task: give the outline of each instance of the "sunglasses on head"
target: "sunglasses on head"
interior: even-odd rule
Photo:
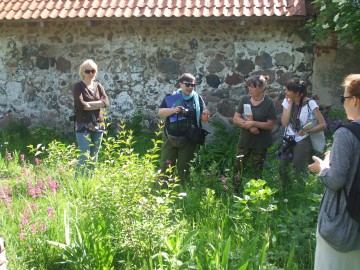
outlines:
[[[195,87],[195,84],[189,83],[181,83],[183,84],[187,87]]]
[[[92,70],[85,70],[84,72],[87,74],[92,74],[90,73],[95,74],[96,72],[96,70],[94,69]]]

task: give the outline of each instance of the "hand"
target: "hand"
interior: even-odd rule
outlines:
[[[244,121],[243,128],[248,129],[249,129],[253,127],[254,127],[254,121]]]
[[[303,136],[307,133],[303,130],[300,130],[298,133],[299,136]]]
[[[201,121],[203,122],[207,122],[209,118],[210,114],[208,110],[206,109],[202,112],[201,117]]]
[[[293,100],[290,98],[286,98],[287,101],[290,107],[291,106],[293,105]]]
[[[185,108],[182,106],[178,106],[173,108],[173,112],[176,114],[178,114],[184,110]]]
[[[330,152],[327,152],[326,151],[324,160],[322,160],[314,155],[312,158],[314,162],[313,164],[308,165],[309,170],[314,173],[320,173],[323,169],[328,168],[329,168]]]
[[[260,133],[258,128],[254,127],[252,127],[251,126],[250,131],[253,135],[259,135],[259,133]]]

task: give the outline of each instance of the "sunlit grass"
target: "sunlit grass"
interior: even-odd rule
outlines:
[[[236,131],[232,131],[227,145],[222,145],[225,155],[211,155],[219,150],[216,140],[199,151],[202,161],[195,159],[190,182],[185,186],[179,186],[176,181],[168,187],[160,186],[158,180],[158,164],[160,149],[159,133],[148,139],[121,126],[118,132],[105,137],[100,160],[91,175],[74,178],[75,163],[78,153],[76,146],[71,143],[54,140],[45,145],[36,143],[24,149],[3,151],[0,162],[0,233],[7,240],[8,269],[191,269],[312,269],[315,242],[315,226],[321,190],[315,176],[308,176],[305,187],[283,193],[276,177],[278,162],[274,157],[274,149],[270,150],[264,169],[264,180],[253,180],[248,172],[244,173],[244,193],[233,194],[231,178],[233,153],[237,137]],[[146,140],[150,142],[138,152],[135,144]]]

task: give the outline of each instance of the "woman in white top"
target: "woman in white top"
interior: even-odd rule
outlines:
[[[314,133],[322,131],[326,128],[326,124],[317,104],[314,100],[310,100],[307,96],[307,88],[306,83],[297,79],[293,79],[286,83],[286,87],[285,98],[282,104],[283,108],[283,113],[281,119],[281,124],[285,127],[284,144],[278,153],[278,157],[280,158],[280,176],[284,189],[288,188],[290,184],[289,172],[293,169],[296,176],[298,176],[305,172],[309,163],[313,149],[310,140],[309,133]],[[313,125],[306,125],[311,122],[315,122],[315,118],[317,120],[317,124]],[[301,177],[299,179],[301,182]]]

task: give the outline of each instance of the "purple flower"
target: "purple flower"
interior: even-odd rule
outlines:
[[[25,159],[25,155],[23,154],[20,155],[20,159],[23,163]]]

